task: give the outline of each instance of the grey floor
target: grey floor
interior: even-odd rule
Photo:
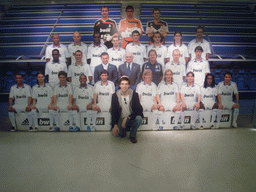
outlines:
[[[138,132],[138,144],[132,144],[127,137],[123,139],[113,137],[110,132],[84,132],[76,133],[62,132],[58,133],[38,132],[0,132],[0,191],[52,191],[56,192],[75,191],[119,191],[186,191],[190,192],[229,191],[251,192],[256,191],[256,163],[256,129],[244,128],[237,129],[206,130],[170,131],[148,131]]]

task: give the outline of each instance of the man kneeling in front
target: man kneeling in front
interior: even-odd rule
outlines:
[[[138,127],[140,126],[142,121],[143,115],[143,109],[140,103],[138,94],[130,88],[130,79],[126,76],[124,76],[120,78],[119,83],[119,87],[122,89],[117,90],[112,96],[111,110],[112,118],[112,131],[113,135],[118,136],[122,138],[126,137],[126,132],[128,127],[130,127],[130,137],[129,137],[132,143],[137,143],[136,135]]]

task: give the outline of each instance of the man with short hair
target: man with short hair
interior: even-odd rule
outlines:
[[[133,61],[141,66],[142,66],[144,62],[145,62],[147,57],[146,52],[146,47],[140,43],[140,39],[139,41],[140,36],[139,32],[136,30],[135,29],[132,33],[133,42],[127,45],[126,48],[126,52],[131,52],[133,55]]]
[[[68,50],[71,56],[71,64],[74,65],[75,65],[76,60],[75,57],[75,53],[78,49],[79,50],[82,52],[83,57],[82,62],[85,64],[87,64],[87,58],[86,60],[87,52],[87,45],[85,43],[81,42],[81,34],[77,31],[73,33],[73,38],[74,42],[68,45]]]
[[[48,45],[46,48],[45,55],[47,63],[48,62],[53,60],[52,54],[52,50],[57,49],[58,49],[60,54],[60,58],[59,58],[61,62],[66,63],[68,65],[70,65],[71,62],[70,55],[66,46],[62,44],[59,43],[60,37],[59,39],[59,35],[58,33],[53,33],[52,35],[52,39],[53,43],[52,45]]]
[[[143,109],[140,103],[138,94],[134,91],[130,88],[129,90],[130,84],[129,78],[124,76],[119,81],[119,85],[120,89],[115,93],[113,94],[112,99],[111,105],[112,123],[112,131],[113,135],[118,136],[118,135],[122,138],[126,137],[126,132],[128,127],[130,127],[130,137],[129,137],[132,143],[137,143],[136,135],[137,131],[137,130],[141,124],[143,116]]]
[[[108,47],[106,48],[111,48],[113,45],[111,41],[111,40],[113,36],[118,36],[118,32],[116,22],[108,17],[109,12],[109,8],[106,6],[102,6],[101,9],[102,18],[98,19],[95,23],[94,28],[94,33],[97,32],[99,32],[101,36],[101,41]]]
[[[146,25],[146,34],[150,39],[149,45],[153,44],[153,36],[155,32],[159,32],[161,37],[160,41],[162,45],[163,44],[165,43],[165,37],[168,35],[169,31],[168,27],[168,23],[160,19],[161,13],[159,8],[155,7],[153,10],[153,14],[152,14],[154,18],[152,21],[148,21]]]
[[[125,59],[125,51],[124,49],[120,47],[120,40],[118,36],[114,36],[113,35],[112,40],[113,47],[108,49],[107,52],[109,55],[109,59],[110,63],[116,66],[117,68],[117,70],[119,66],[124,63]]]
[[[20,114],[22,112],[26,112],[29,123],[29,131],[33,131],[32,125],[31,110],[31,104],[32,100],[31,91],[31,87],[28,85],[23,83],[23,78],[22,74],[18,73],[15,76],[15,80],[17,84],[13,85],[10,90],[9,99],[9,103],[8,112],[9,118],[11,122],[12,126],[10,131],[14,132],[17,128],[16,123],[16,118],[15,116]]]
[[[141,37],[144,32],[144,30],[140,20],[138,20],[133,17],[134,11],[134,10],[133,6],[129,5],[126,8],[126,13],[127,17],[124,19],[120,21],[119,26],[119,31],[118,29],[120,36],[121,34],[122,40],[122,48],[126,49],[127,44],[132,43],[133,39],[131,36],[133,31],[136,30],[138,31]]]
[[[196,56],[195,52],[194,51],[197,46],[201,46],[204,51],[202,55],[202,58],[206,60],[208,60],[210,56],[211,52],[211,50],[209,42],[207,40],[203,39],[204,32],[204,28],[200,26],[198,26],[196,30],[196,34],[197,38],[189,42],[188,47],[189,52],[190,56],[190,60],[193,60]]]
[[[95,67],[94,76],[94,82],[96,83],[101,80],[100,79],[101,71],[103,70],[107,70],[108,72],[108,80],[112,81],[116,86],[117,82],[117,70],[116,66],[109,63],[109,56],[107,52],[103,52],[101,55],[102,64],[99,65]]]

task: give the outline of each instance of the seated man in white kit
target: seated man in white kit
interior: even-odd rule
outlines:
[[[18,72],[15,76],[15,80],[17,84],[13,85],[10,90],[9,99],[9,103],[8,112],[9,118],[11,122],[12,126],[10,131],[14,132],[17,128],[16,121],[16,114],[18,115],[23,112],[26,112],[27,114],[27,118],[29,122],[29,130],[33,130],[32,126],[31,109],[31,103],[32,99],[31,94],[31,87],[28,85],[23,83],[23,76],[19,73]],[[14,101],[14,105],[13,103]]]
[[[37,131],[38,129],[38,120],[37,120],[42,114],[43,113],[48,113],[49,111],[50,123],[50,127],[53,127],[53,118],[54,114],[53,107],[53,90],[51,86],[45,83],[45,77],[43,72],[39,71],[38,71],[36,75],[37,80],[37,84],[33,86],[32,91],[32,100],[33,98],[32,105],[32,118],[34,123],[34,127],[33,131]]]
[[[224,81],[220,82],[218,85],[218,99],[219,105],[218,109],[222,110],[223,109],[229,109],[229,110],[233,109],[233,116],[232,127],[236,128],[237,127],[237,121],[236,123],[239,113],[239,95],[236,83],[232,81],[231,82],[232,74],[230,71],[226,71],[224,75]],[[233,102],[233,94],[235,94],[236,99],[236,103]]]
[[[73,123],[72,110],[72,103],[73,99],[72,86],[66,81],[67,79],[67,73],[64,71],[60,71],[58,75],[60,81],[58,85],[57,83],[54,88],[54,94],[53,98],[54,104],[53,108],[55,111],[54,117],[55,119],[56,126],[54,130],[49,130],[57,132],[60,131],[59,124],[60,113],[63,112],[68,112],[68,119],[70,123],[70,125],[71,127]]]
[[[85,63],[82,62],[83,55],[81,51],[79,50],[78,49],[75,53],[75,57],[76,61],[74,65],[70,65],[68,68],[68,80],[72,85],[74,90],[75,87],[80,85],[79,79],[80,75],[84,74],[85,75],[88,77],[89,82],[93,81],[92,80],[92,73],[89,65]]]
[[[193,129],[195,129],[195,123],[198,116],[198,111],[200,107],[201,97],[201,93],[199,85],[195,84],[194,83],[194,73],[192,72],[188,72],[186,75],[186,80],[187,82],[181,86],[180,92],[181,100],[182,104],[181,105],[182,112],[181,113],[181,129],[185,129],[184,120],[185,113],[184,111],[186,110],[193,111],[193,115],[191,117],[191,124],[190,128]]]
[[[165,67],[165,70],[169,69],[172,70],[173,76],[173,82],[177,83],[179,86],[180,88],[183,83],[186,75],[185,65],[180,62],[180,51],[178,49],[174,49],[176,50],[173,50],[172,57],[173,57],[172,61],[167,63]]]
[[[205,80],[204,85],[205,86],[201,87],[201,101],[202,101],[200,105],[199,114],[200,124],[200,128],[203,128],[202,121],[203,121],[203,117],[205,118],[207,123],[210,123],[211,115],[212,117],[211,128],[219,128],[220,118],[218,107],[218,103],[216,101],[217,93],[218,89],[216,84],[215,83],[215,78],[213,74],[209,73],[208,75],[207,73]],[[208,117],[204,116],[204,110],[212,110],[212,113]],[[217,118],[218,116],[216,126],[214,126],[214,121],[217,115]]]
[[[110,112],[111,110],[111,102],[112,94],[115,93],[115,86],[113,82],[109,80],[108,79],[108,71],[106,70],[102,70],[100,74],[100,78],[101,80],[97,82],[94,86],[94,90],[93,109],[92,107],[93,111],[92,118],[93,128],[95,127],[96,121],[97,112]]]
[[[87,82],[87,78],[86,75],[83,74],[79,76],[80,86],[78,86],[74,89],[73,100],[73,113],[74,121],[76,125],[75,129],[74,130],[71,124],[69,131],[76,131],[74,132],[80,131],[80,120],[78,112],[81,114],[82,112],[86,112],[87,122],[87,131],[90,131],[91,129],[90,125],[92,116],[92,112],[93,96],[93,90],[92,86],[89,86],[85,83]]]
[[[166,111],[171,111],[175,112],[175,124],[173,128],[174,129],[178,129],[178,123],[180,116],[180,97],[179,88],[177,83],[173,82],[173,74],[171,70],[169,69],[167,69],[164,73],[164,81],[162,82],[158,85],[157,94],[156,96],[159,108],[159,130],[162,130],[163,128],[162,122],[163,118],[163,112]]]
[[[157,117],[156,115],[158,111],[158,107],[156,98],[157,88],[156,84],[152,82],[152,71],[149,69],[145,69],[145,70],[142,75],[143,82],[139,83],[136,88],[136,92],[138,93],[140,102],[143,108],[143,111],[146,112],[152,112],[154,113],[153,118],[154,118],[153,122],[156,122]]]

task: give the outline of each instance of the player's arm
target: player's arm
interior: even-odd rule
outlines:
[[[210,56],[210,53],[206,53],[206,60],[208,60]]]
[[[198,99],[197,103],[195,104],[196,110],[199,110],[200,106],[201,98],[201,94],[199,94],[197,95]]]
[[[72,94],[69,94],[69,102],[67,108],[68,110],[72,110],[73,96]]]
[[[236,103],[237,104],[235,104],[238,109],[239,107],[239,93],[237,93],[236,95],[235,93]]]
[[[30,108],[35,109],[36,109],[35,103],[36,105],[36,99],[34,97],[32,100],[32,107]]]
[[[180,101],[180,93],[178,92],[176,92],[176,96],[177,100],[176,105],[178,105],[179,107]]]
[[[182,103],[181,106],[183,110],[186,108],[186,104],[184,96],[184,93],[182,93],[181,92],[180,97]]]
[[[14,100],[12,97],[9,97],[9,104],[8,111],[12,111],[10,112],[14,111],[15,111],[15,110],[12,105]]]
[[[98,94],[96,93],[94,93],[93,98],[93,110],[97,110],[97,106],[98,108],[97,104],[97,100]]]
[[[157,102],[159,107],[161,107],[162,106],[160,96],[160,94],[157,94],[156,97],[156,102]]]
[[[223,106],[221,98],[221,94],[218,94],[217,99],[218,99],[219,107],[217,108],[222,109],[223,109]]]
[[[28,105],[26,107],[26,111],[29,111],[27,112],[31,111],[31,109],[32,97],[30,95],[28,98]]]

